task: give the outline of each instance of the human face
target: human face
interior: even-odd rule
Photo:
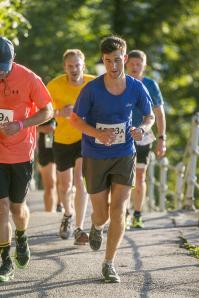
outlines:
[[[103,55],[102,59],[105,66],[107,75],[111,78],[113,79],[117,79],[121,78],[124,74],[124,65],[127,59],[127,55],[125,54],[120,50],[116,50],[108,54],[103,54]]]
[[[132,57],[133,58],[129,58],[126,64],[126,69],[128,74],[133,77],[140,80],[141,78],[142,80],[142,76],[144,71],[146,67],[146,63],[141,59],[140,58],[136,58]]]
[[[85,67],[84,61],[80,56],[76,55],[70,55],[65,59],[64,64],[64,70],[65,72],[68,76],[70,82],[75,84],[77,83],[81,83],[83,79],[83,74]]]

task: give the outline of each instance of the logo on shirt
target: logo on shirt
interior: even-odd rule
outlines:
[[[132,104],[131,103],[127,103],[126,105],[127,109],[128,107],[132,107]]]

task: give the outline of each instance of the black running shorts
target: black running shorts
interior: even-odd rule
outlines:
[[[46,148],[45,145],[45,134],[41,133],[39,134],[38,143],[38,161],[41,166],[45,166],[49,164],[50,163],[54,163],[53,149],[51,148]]]
[[[71,144],[63,144],[54,142],[53,147],[53,152],[55,161],[57,168],[58,171],[62,172],[66,170],[74,167],[75,165],[76,160],[81,157],[81,141],[78,141],[78,142]]]
[[[90,194],[94,194],[103,191],[111,186],[112,183],[126,185],[130,186],[134,186],[135,182],[135,159],[136,161],[135,155],[131,156],[117,158],[105,159],[93,159],[85,157],[83,159],[83,176],[85,177],[87,192]]]
[[[152,144],[142,145],[144,146],[136,145],[136,143],[135,143],[137,158],[137,164],[139,164],[148,165],[150,156],[150,152],[152,147]]]
[[[14,203],[20,203],[24,202],[27,193],[29,188],[30,182],[32,177],[32,173],[33,163],[29,161],[27,162],[12,164],[4,164],[0,163],[0,199],[4,198],[9,197],[9,200]]]

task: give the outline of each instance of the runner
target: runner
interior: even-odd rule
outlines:
[[[50,212],[54,211],[56,207],[56,212],[62,212],[62,204],[59,198],[57,189],[58,185],[56,174],[56,165],[54,161],[53,150],[52,151],[53,142],[53,138],[54,132],[56,125],[55,119],[51,119],[51,120],[37,127],[38,137],[38,148],[37,152],[38,158],[38,168],[41,175],[44,192],[44,205],[45,211]]]
[[[147,88],[152,99],[153,106],[153,110],[155,115],[157,130],[157,140],[156,147],[155,151],[158,158],[164,156],[166,151],[166,122],[162,95],[159,87],[157,83],[153,80],[147,77],[144,77],[143,75],[147,65],[147,59],[146,55],[143,51],[137,50],[132,50],[128,55],[128,60],[126,66],[127,73],[136,79],[140,80]],[[127,210],[126,224],[126,228],[129,229],[132,227],[136,228],[140,228],[144,227],[141,214],[142,207],[146,196],[146,173],[150,155],[150,151],[152,147],[152,143],[155,139],[152,130],[146,133],[142,141],[136,142],[137,161],[136,166],[136,184],[135,188],[133,192],[133,201],[134,211],[133,218],[131,218],[130,210]],[[136,107],[133,111],[133,115],[132,122],[134,126],[138,126],[142,121],[142,116]]]
[[[120,278],[114,267],[114,260],[125,229],[125,219],[126,203],[131,193],[131,189],[134,184],[135,154],[133,139],[137,140],[141,140],[144,133],[150,129],[154,121],[154,116],[151,107],[151,100],[149,95],[142,83],[124,74],[124,65],[127,59],[126,50],[126,42],[120,38],[113,35],[102,40],[101,47],[102,58],[106,69],[105,75],[100,76],[88,84],[81,93],[75,105],[73,114],[71,116],[71,124],[84,133],[82,141],[83,165],[83,171],[86,182],[87,190],[90,195],[93,207],[92,220],[92,224],[89,236],[89,242],[92,249],[97,250],[101,247],[104,225],[110,220],[108,231],[106,249],[105,259],[102,266],[102,274],[105,282],[120,282]],[[144,115],[143,123],[138,128],[132,127],[132,110],[136,105]]]
[[[74,232],[75,244],[83,245],[88,243],[88,235],[83,230],[84,219],[87,206],[88,196],[83,182],[82,171],[81,140],[82,134],[70,125],[69,121],[69,117],[72,111],[75,102],[81,90],[88,82],[94,78],[93,76],[84,74],[85,66],[85,58],[83,53],[77,49],[68,49],[63,56],[65,74],[61,75],[50,81],[47,87],[52,95],[57,125],[55,131],[53,149],[57,170],[59,185],[59,192],[60,198],[63,203],[65,211],[60,228],[60,237],[63,239],[68,239],[72,234],[73,230],[72,223],[74,215],[76,215],[76,224]],[[73,188],[73,184],[75,187],[75,208],[73,208],[73,197],[74,193]]]
[[[15,260],[17,267],[24,268],[28,265],[30,257],[30,252],[26,232],[29,220],[29,210],[26,203],[26,196],[31,179],[32,171],[33,156],[36,140],[35,141],[36,130],[35,126],[48,120],[52,117],[53,113],[51,98],[46,88],[39,77],[30,70],[21,65],[17,64],[13,62],[15,56],[13,44],[6,38],[0,37],[0,153],[0,246],[0,250],[2,261],[0,268],[0,281],[7,281],[14,277],[14,268],[10,253],[12,235],[11,226],[9,219],[9,212],[11,212],[13,221],[16,228],[15,235],[16,245],[15,256]]]

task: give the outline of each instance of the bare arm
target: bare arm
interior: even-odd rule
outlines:
[[[161,157],[165,155],[166,151],[166,120],[165,116],[164,107],[161,105],[162,106],[156,107],[153,109],[155,116],[156,120],[157,132],[158,134],[157,139],[156,150],[155,150],[158,157]],[[162,136],[161,137],[161,138],[158,137]]]
[[[48,103],[45,107],[41,109],[33,115],[30,117],[25,119],[21,119],[21,120],[23,123],[23,128],[28,128],[28,127],[41,124],[49,120],[53,117],[53,111],[52,104],[50,103]],[[13,121],[15,122],[9,122],[2,125],[0,129],[2,134],[7,135],[13,135],[17,133],[21,129],[18,121]]]
[[[148,115],[143,117],[143,121],[141,125],[138,127],[137,128],[133,127],[131,129],[131,134],[133,138],[135,141],[139,141],[143,139],[142,138],[144,134],[144,132],[146,132],[150,130],[153,125],[155,121],[155,117],[153,111],[152,113]]]
[[[111,145],[111,144],[115,139],[116,136],[115,135],[113,130],[112,129],[108,129],[105,131],[104,131],[97,129],[86,123],[81,117],[77,116],[77,114],[73,113],[71,114],[70,121],[71,125],[78,129],[79,130],[83,133],[89,136],[96,138],[101,142],[106,145]]]

